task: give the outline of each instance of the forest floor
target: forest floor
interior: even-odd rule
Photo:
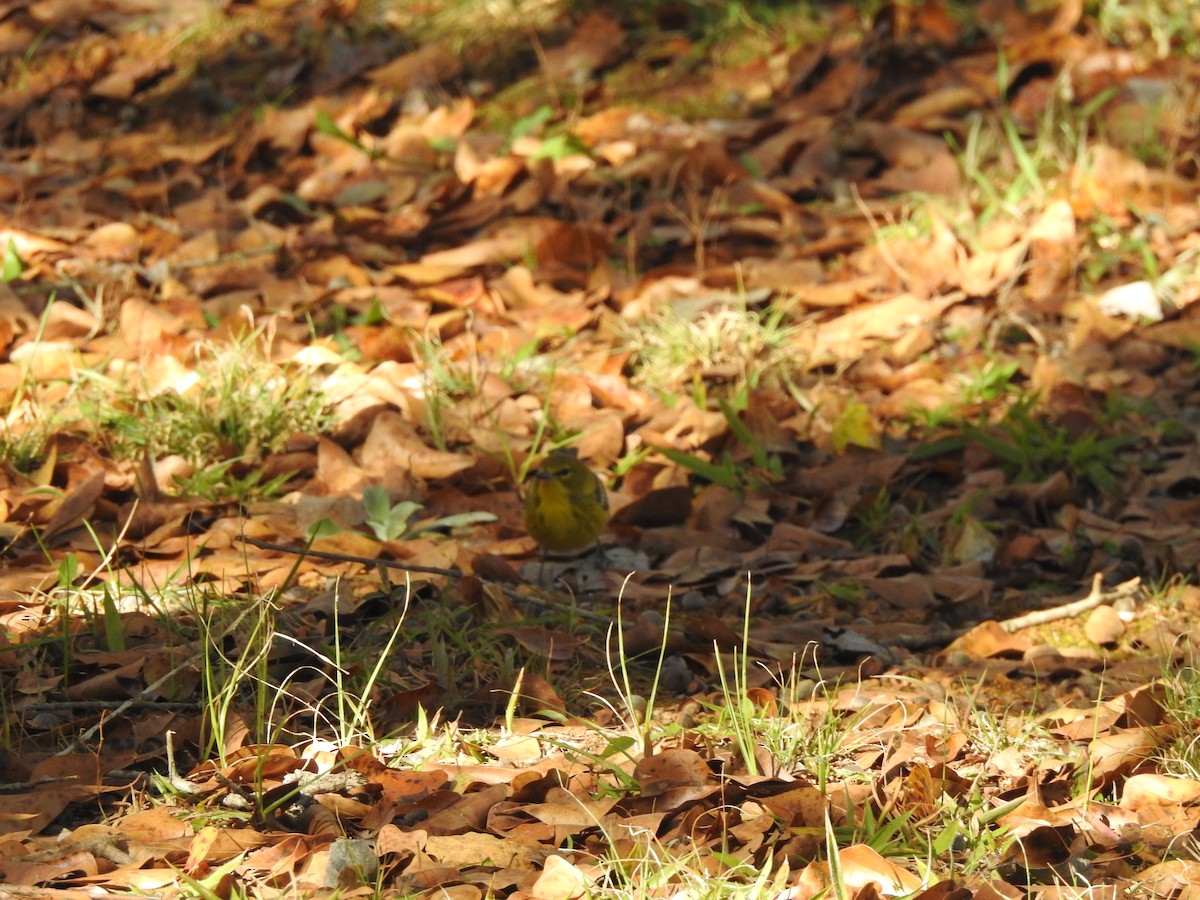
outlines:
[[[635,897],[1194,897],[1200,882],[1200,691],[1196,687],[1200,486],[1200,23],[1188,3],[982,4],[458,1],[0,2],[0,704],[0,893],[20,897]],[[549,449],[568,445],[603,478],[613,516],[598,550],[544,561],[521,525],[522,483]]]

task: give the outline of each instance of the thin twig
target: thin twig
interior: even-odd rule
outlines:
[[[466,573],[459,569],[422,566],[391,560],[316,550],[306,547],[277,544],[242,536],[237,539],[256,548],[339,562],[349,562],[371,567],[380,567],[424,574],[440,575],[453,579],[462,578]],[[610,616],[575,607],[570,607],[552,600],[522,593],[495,581],[486,582],[499,590],[508,598],[515,601],[529,603],[560,614],[571,615],[591,621],[607,623],[612,620]]]
[[[390,560],[356,555],[321,551],[306,547],[278,544],[259,540],[242,535],[236,539],[241,542],[261,549],[305,556],[332,561],[357,563],[369,567],[383,567],[424,574],[442,575],[451,578],[461,578],[464,574],[460,569],[422,566]]]
[[[39,787],[50,784],[59,784],[71,782],[76,783],[81,783],[79,777],[74,775],[49,778],[49,777],[23,782],[0,783],[0,795],[18,794],[36,791]]]
[[[1037,610],[1024,615],[1004,620],[999,623],[1004,630],[1011,633],[1025,627],[1041,624],[1075,616],[1106,603],[1111,603],[1119,599],[1135,597],[1141,588],[1141,579],[1137,577],[1107,590],[1102,589],[1102,573],[1097,572],[1094,576],[1091,590],[1087,596],[1081,599],[1047,609]]]
[[[154,682],[142,688],[137,695],[122,702],[112,711],[111,716],[121,715],[128,709],[141,702],[146,702],[146,698],[187,668],[201,655],[197,652],[190,658],[171,669]],[[66,747],[57,754],[61,756],[81,750],[98,734],[107,722],[107,718],[103,717],[96,724],[78,736]],[[247,607],[213,642],[218,644],[227,636],[236,632],[244,618],[250,614],[252,607]],[[4,897],[0,893],[0,900]]]
[[[155,709],[173,712],[186,712],[195,711],[200,708],[200,704],[196,702],[166,701],[156,701],[140,698],[134,698],[123,700],[40,701],[23,704],[19,707],[22,712],[37,711],[55,711],[60,710],[89,711],[126,710],[131,707],[142,709]]]

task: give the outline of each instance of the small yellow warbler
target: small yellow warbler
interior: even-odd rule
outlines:
[[[545,552],[564,553],[584,548],[597,539],[609,519],[607,496],[601,480],[578,457],[574,448],[560,448],[551,451],[539,467],[531,473],[531,480],[527,483],[524,505],[524,523],[527,530]]]

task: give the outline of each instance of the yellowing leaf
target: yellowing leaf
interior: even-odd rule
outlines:
[[[871,449],[879,448],[880,442],[879,430],[873,419],[870,408],[860,402],[852,402],[842,412],[834,422],[831,437],[832,445],[838,453],[844,452],[848,446],[853,445]]]

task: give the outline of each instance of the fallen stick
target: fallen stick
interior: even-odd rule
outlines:
[[[1004,620],[999,623],[1002,629],[1011,633],[1028,626],[1038,625],[1061,619],[1073,617],[1106,603],[1111,603],[1124,598],[1132,598],[1141,590],[1141,579],[1137,577],[1106,590],[1102,588],[1102,573],[1097,572],[1093,578],[1091,590],[1087,596],[1081,599],[1057,606],[1035,611],[1019,616]]]

